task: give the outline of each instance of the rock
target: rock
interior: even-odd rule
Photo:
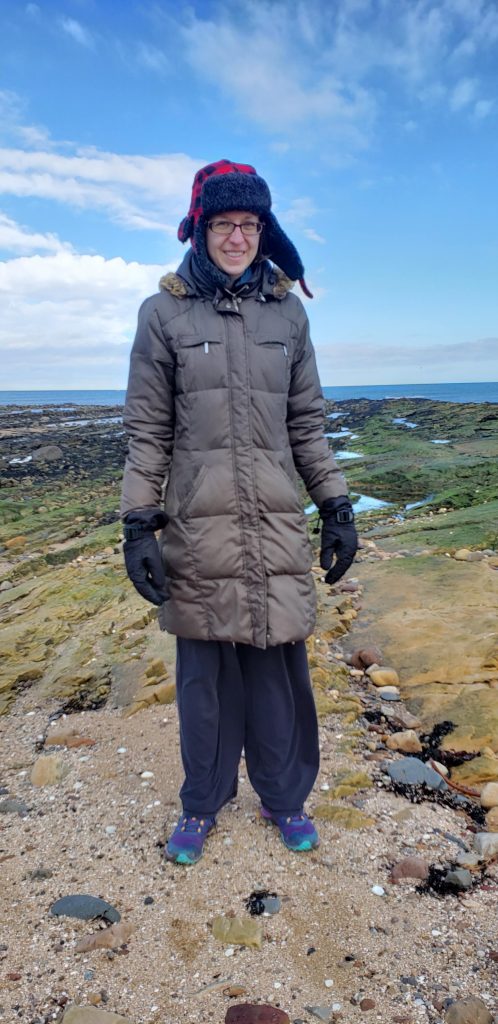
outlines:
[[[458,561],[468,561],[471,553],[469,549],[463,548],[457,550],[454,554],[454,559]]]
[[[342,806],[334,805],[327,803],[321,803],[315,808],[314,815],[317,819],[327,821],[332,821],[339,826],[351,830],[359,829],[372,826],[376,823],[374,818],[369,817],[359,810]]]
[[[0,592],[5,592],[13,588],[14,584],[9,580],[5,579],[7,580],[3,580],[0,584]]]
[[[390,709],[388,715],[390,721],[399,729],[414,730],[421,727],[420,719],[411,713],[405,708],[402,705],[400,708]]]
[[[375,1008],[376,1006],[375,1000],[371,998],[364,998],[360,1000],[359,1006],[361,1011],[367,1011]]]
[[[48,785],[53,785],[59,783],[69,771],[69,767],[65,765],[61,758],[57,755],[45,755],[38,758],[33,766],[31,774],[31,781],[33,785],[39,788]]]
[[[24,816],[29,813],[29,807],[21,800],[13,798],[9,798],[0,802],[0,813],[4,814],[9,813],[16,813],[22,816]]]
[[[444,765],[441,762],[433,760],[433,766],[436,771],[441,775],[445,776],[445,777],[449,776],[449,769]]]
[[[252,916],[258,916],[262,914],[273,915],[279,912],[281,908],[281,901],[277,894],[268,890],[259,889],[252,892],[245,902],[246,908]]]
[[[388,748],[401,751],[405,753],[418,753],[422,751],[422,745],[415,731],[411,729],[408,729],[403,731],[394,733],[389,736],[386,743]]]
[[[432,789],[444,791],[448,788],[444,779],[433,769],[419,759],[414,757],[405,757],[387,765],[387,771],[393,782],[408,785],[420,785],[424,784]]]
[[[53,877],[54,872],[49,868],[40,867],[28,872],[26,876],[29,880],[33,881],[44,880]]]
[[[472,888],[472,876],[469,870],[462,867],[447,871],[443,879],[446,889],[454,892],[466,890]]]
[[[498,833],[483,833],[477,833],[474,837],[474,847],[476,851],[481,857],[483,859],[488,859],[498,854]]]
[[[375,664],[379,665],[382,664],[383,658],[382,652],[376,646],[368,646],[354,651],[349,660],[349,664],[358,669],[365,669]]]
[[[133,931],[133,924],[121,921],[84,937],[78,941],[75,947],[75,953],[86,953],[100,948],[111,949],[117,949],[126,944]]]
[[[132,1024],[131,1020],[115,1013],[103,1010],[90,1006],[78,1006],[74,1005],[67,1008],[62,1019],[61,1024]]]
[[[367,674],[372,682],[376,687],[393,686],[398,686],[399,682],[399,677],[397,672],[393,669],[381,666],[367,668]]]
[[[5,548],[10,549],[20,548],[24,546],[27,542],[27,537],[24,535],[17,535],[5,541],[4,544]]]
[[[489,832],[498,832],[498,806],[494,806],[496,807],[491,808],[486,815],[486,826]]]
[[[468,997],[468,998],[456,1001],[451,1005],[447,1011],[445,1019],[445,1024],[492,1024],[494,1018],[481,999],[474,997]]]
[[[490,809],[498,806],[498,782],[490,782],[485,784],[481,791],[480,798],[481,806],[486,809]]]
[[[65,746],[69,748],[94,745],[95,741],[89,738],[81,736],[75,727],[71,726],[64,726],[58,725],[48,730],[45,742],[45,746]]]
[[[400,701],[400,693],[399,689],[395,686],[383,686],[378,689],[377,693],[381,700],[386,701]]]
[[[290,1024],[290,1019],[287,1013],[276,1007],[266,1004],[252,1004],[246,1003],[232,1006],[228,1009],[225,1018],[225,1024]]]
[[[93,920],[99,918],[108,922],[115,923],[120,921],[121,917],[120,913],[110,904],[101,898],[89,895],[81,894],[75,894],[59,898],[50,908],[50,914],[57,916],[69,916],[84,920]]]
[[[376,885],[372,886],[371,891],[374,895],[381,897],[385,895],[386,895],[385,891],[383,887],[379,885]]]
[[[480,755],[455,767],[452,771],[452,779],[460,784],[472,787],[475,787],[491,781],[498,781],[498,758],[491,749],[486,748]]]
[[[424,880],[428,877],[429,871],[429,863],[418,857],[407,857],[396,863],[391,870],[390,877],[390,881],[394,884],[396,884],[405,878],[412,878]]]
[[[260,949],[262,944],[262,923],[260,919],[248,918],[244,918],[236,916],[232,917],[218,916],[213,920],[212,927],[213,936],[224,944],[230,944],[243,945],[255,948]]]
[[[56,445],[43,445],[32,452],[33,461],[60,461],[64,456],[62,449]]]
[[[304,1007],[305,1011],[311,1014],[311,1015],[328,1024],[331,1020],[332,1013],[334,1012],[332,1006],[314,1006],[308,1005]]]
[[[457,854],[456,863],[459,867],[467,868],[471,870],[478,867],[482,859],[478,853],[472,852],[462,851]]]

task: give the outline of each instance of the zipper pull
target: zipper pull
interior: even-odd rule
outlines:
[[[204,351],[207,355],[209,351],[209,344],[206,340],[204,343]]]
[[[283,348],[284,354],[287,359],[288,353],[287,346],[284,343]]]

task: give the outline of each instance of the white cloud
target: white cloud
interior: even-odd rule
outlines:
[[[156,291],[164,266],[127,263],[121,258],[107,260],[100,256],[82,255],[61,251],[51,256],[24,256],[0,264],[0,297],[2,308],[0,335],[3,387],[15,388],[25,381],[27,369],[38,387],[58,386],[98,387],[124,387],[130,342],[135,328],[138,308],[143,299]],[[107,366],[110,374],[101,376]]]
[[[306,237],[312,241],[322,244],[326,244],[326,239],[315,231],[314,229],[310,228],[305,228],[303,232]]]
[[[59,20],[60,27],[80,45],[87,48],[94,48],[94,39],[90,31],[83,26],[75,19],[67,17],[61,17]]]
[[[77,208],[103,210],[112,221],[129,228],[162,231],[172,236],[176,235],[177,224],[188,208],[192,178],[204,161],[180,153],[149,157],[116,154],[88,147],[76,149],[72,156],[51,150],[0,149],[0,193],[21,197],[31,196],[50,200]]]
[[[136,59],[138,64],[148,70],[159,74],[163,74],[169,70],[169,63],[163,51],[151,45],[144,42],[140,42],[137,48]]]
[[[478,88],[478,84],[475,78],[464,78],[457,82],[450,96],[450,106],[453,111],[457,111],[462,109],[470,104],[475,100]]]
[[[0,212],[0,250],[17,253],[26,254],[36,251],[54,253],[73,250],[69,243],[62,242],[54,233],[45,233],[33,232],[17,223],[6,215]]]

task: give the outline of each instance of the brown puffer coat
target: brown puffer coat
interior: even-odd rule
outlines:
[[[177,274],[168,274],[161,282],[162,291],[143,303],[133,346],[124,420],[130,443],[123,484],[122,512],[163,505],[168,521],[160,540],[170,598],[159,609],[160,627],[181,637],[247,643],[260,648],[306,638],[315,628],[315,590],[311,572],[312,557],[305,518],[296,489],[296,468],[317,507],[328,498],[348,493],[323,432],[323,402],[306,315],[299,299],[288,291],[290,284],[279,271],[266,270],[261,288],[243,299],[219,294],[214,298],[201,295],[189,275],[187,256]]]

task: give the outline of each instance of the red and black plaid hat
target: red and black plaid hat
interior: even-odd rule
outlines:
[[[242,210],[258,214],[265,223],[263,246],[265,254],[273,262],[292,280],[298,280],[305,295],[312,297],[304,280],[304,267],[296,248],[281,228],[271,209],[271,193],[265,180],[257,175],[255,168],[250,165],[238,164],[228,160],[221,160],[203,167],[196,173],[193,184],[191,202],[188,214],[182,221],[178,230],[178,239],[184,243],[191,238],[194,250],[200,254],[204,249],[204,239],[207,222],[213,215],[230,210]]]

